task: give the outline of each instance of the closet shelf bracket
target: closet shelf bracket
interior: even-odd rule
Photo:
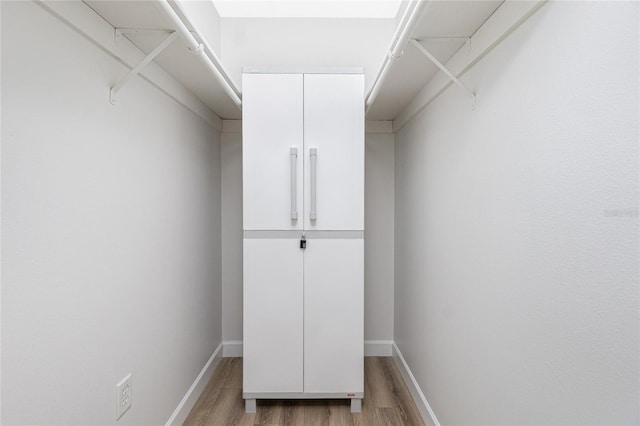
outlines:
[[[421,43],[426,41],[431,42],[441,43],[445,43],[464,42],[465,48],[466,46],[467,54],[471,54],[471,37],[422,37],[415,40]]]
[[[129,28],[115,28],[115,42],[118,43],[122,36],[130,35],[139,36],[147,36],[170,35],[174,30],[166,29],[151,29]]]
[[[446,67],[446,66],[439,61],[426,49],[422,45],[419,41],[415,39],[411,39],[410,42],[425,56],[432,62],[453,82],[461,88],[468,94],[472,97],[473,101],[472,108],[476,109],[475,108],[476,104],[476,96],[475,92],[467,87],[450,71]]]
[[[178,34],[173,30],[164,41],[163,41],[141,61],[133,68],[119,81],[115,85],[110,88],[110,103],[114,105],[116,104],[116,97],[118,92],[122,89],[125,84],[133,78],[150,62],[177,38]]]

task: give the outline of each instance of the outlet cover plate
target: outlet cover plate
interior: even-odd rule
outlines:
[[[116,386],[117,397],[116,398],[117,405],[116,410],[116,421],[131,407],[132,403],[132,375],[130,372],[126,377],[121,380]]]

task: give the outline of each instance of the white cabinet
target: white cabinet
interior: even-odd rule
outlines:
[[[364,217],[364,78],[361,71],[346,73],[326,73],[315,71],[310,73],[245,71],[243,75],[243,156],[244,244],[243,271],[244,364],[243,396],[247,402],[247,411],[254,411],[256,398],[351,398],[353,410],[358,410],[364,389],[363,365]]]
[[[364,226],[364,83],[362,74],[265,74],[243,74],[243,147],[251,147],[243,150],[243,229],[248,230],[361,230]],[[315,215],[310,211],[315,206]]]
[[[289,394],[293,393],[326,394],[331,393],[346,398],[348,393],[363,392],[362,374],[353,374],[363,371],[363,331],[364,323],[363,286],[364,254],[362,238],[345,239],[309,238],[306,250],[299,249],[299,239],[287,238],[245,238],[244,243],[244,309],[245,313],[244,334],[244,392]]]

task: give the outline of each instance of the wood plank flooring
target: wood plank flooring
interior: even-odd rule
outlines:
[[[350,413],[350,400],[258,400],[257,413],[245,414],[242,396],[242,358],[223,358],[200,397],[186,419],[184,425],[193,426],[219,426],[237,425],[241,426],[270,425],[340,426],[345,425],[364,426],[408,425],[415,426],[424,424],[392,357],[365,357],[365,396],[363,400],[361,413]]]

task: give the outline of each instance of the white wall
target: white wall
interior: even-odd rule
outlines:
[[[639,423],[638,204],[638,7],[638,2],[549,2],[472,69],[463,80],[478,92],[477,110],[471,110],[469,98],[454,85],[396,134],[395,339],[441,424],[635,424]]]
[[[376,340],[391,341],[393,337],[393,233],[394,161],[393,134],[390,134],[390,122],[378,127],[377,131],[387,133],[367,133],[365,140],[365,333],[365,340]],[[223,309],[223,338],[227,355],[238,356],[242,339],[242,160],[242,141],[240,131],[241,121],[226,120],[223,127],[221,156],[222,172],[222,243]],[[226,350],[230,347],[236,348],[231,350]]]
[[[364,19],[342,18],[338,19],[316,18],[221,18],[221,57],[232,79],[240,85],[243,66],[254,66],[283,68],[298,67],[325,67],[328,62],[334,67],[362,67],[365,73],[366,91],[371,86],[384,59],[395,28],[395,19]]]
[[[365,138],[365,341],[393,341],[393,318],[394,242],[394,135],[390,133],[366,133]]]
[[[221,340],[219,132],[139,77],[124,87],[116,107],[108,102],[108,88],[128,70],[122,64],[32,2],[2,2],[2,424],[115,424],[115,384],[129,372],[133,373],[133,405],[118,424],[164,424]]]
[[[242,280],[243,221],[242,208],[242,150],[241,123],[240,119],[232,121],[223,121],[223,128],[221,148],[222,202],[222,291],[224,303],[222,307],[222,337],[225,344],[226,355],[241,356],[241,346],[243,328],[242,323],[243,313]],[[229,353],[228,342],[233,342],[239,352]]]

